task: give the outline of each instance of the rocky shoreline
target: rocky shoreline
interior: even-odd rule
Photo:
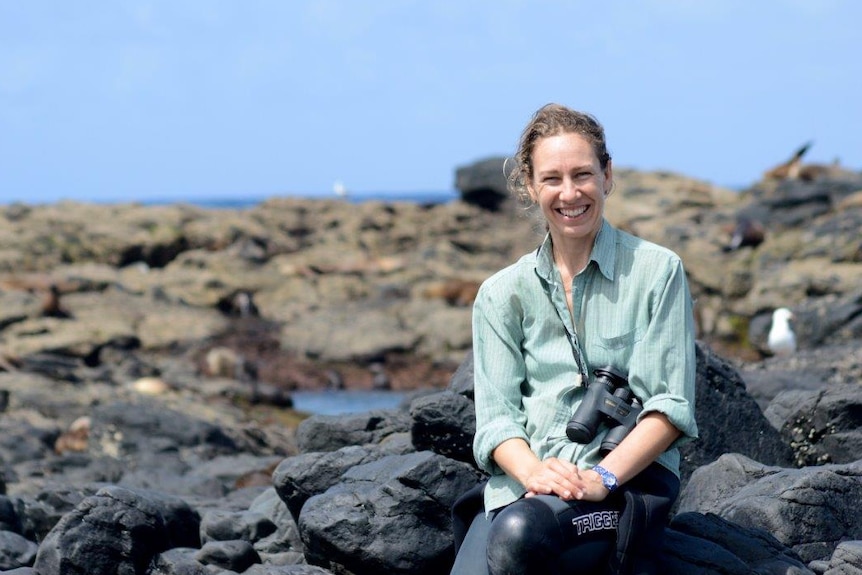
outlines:
[[[482,478],[471,461],[472,389],[470,304],[479,282],[537,244],[536,220],[506,197],[498,174],[481,163],[457,173],[463,201],[434,205],[276,198],[245,210],[211,210],[183,205],[14,204],[0,208],[0,565],[0,573],[177,573],[339,573],[446,573],[452,558],[449,507],[456,496]],[[739,194],[678,175],[620,170],[607,213],[613,224],[677,250],[685,262],[698,312],[698,418],[704,436],[684,454],[684,489],[666,542],[667,573],[852,573],[862,569],[862,524],[852,511],[862,495],[862,446],[859,387],[862,376],[862,174],[846,173],[812,181],[764,181]],[[291,391],[343,387],[413,391],[403,407],[339,417],[311,416],[291,410]],[[789,358],[772,357],[764,344],[774,308],[792,308],[800,350]],[[757,245],[730,249],[731,231],[742,218],[761,221],[766,233]]]

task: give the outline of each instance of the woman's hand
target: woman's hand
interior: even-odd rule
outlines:
[[[537,461],[526,477],[523,483],[528,492],[525,496],[529,497],[540,494],[555,494],[564,500],[579,499],[578,495],[583,493],[585,483],[581,478],[579,469],[572,463],[552,457],[542,461]]]
[[[522,439],[510,439],[500,444],[495,450],[493,456],[498,465],[523,485],[527,491],[526,497],[542,494],[553,494],[565,500],[603,501],[610,492],[604,486],[599,475],[593,470],[581,470],[573,463],[553,457],[540,461]]]
[[[549,458],[539,464],[534,472],[528,477],[526,485],[527,491],[526,498],[540,494],[554,494],[564,500],[578,500],[598,502],[603,501],[611,492],[605,487],[599,474],[592,470],[580,470],[571,463],[554,458]]]

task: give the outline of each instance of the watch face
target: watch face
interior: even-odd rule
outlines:
[[[600,476],[602,480],[603,486],[610,491],[614,491],[617,487],[618,484],[615,475],[609,471],[599,466],[594,467],[594,469]]]

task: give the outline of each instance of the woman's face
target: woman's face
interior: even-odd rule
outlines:
[[[574,133],[563,133],[558,135],[543,138],[536,143],[532,156],[533,176],[529,189],[532,199],[539,204],[548,223],[550,233],[556,245],[562,246],[573,242],[591,250],[593,241],[601,226],[605,199],[611,188],[612,172],[610,161],[605,170],[601,169],[598,158],[589,142],[581,135]]]

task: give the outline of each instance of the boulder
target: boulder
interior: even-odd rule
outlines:
[[[450,390],[444,391],[415,399],[410,406],[410,413],[412,420],[411,432],[413,446],[419,451],[430,450],[453,459],[473,464],[472,439],[475,434],[475,406],[471,400]]]
[[[819,465],[826,463],[850,463],[862,459],[862,390],[858,382],[836,385],[817,391],[789,390],[780,393],[766,410],[766,416],[781,433],[784,441],[792,447],[796,466]]]
[[[339,484],[309,499],[302,508],[298,522],[309,562],[326,567],[335,572],[410,574],[435,574],[448,571],[453,557],[451,506],[459,494],[465,492],[478,481],[480,475],[470,466],[427,451],[404,455],[393,455],[353,467],[343,475]]]
[[[506,176],[504,172],[506,158],[500,157],[490,157],[456,168],[455,175],[455,187],[460,193],[461,199],[466,202],[493,211],[498,209],[510,197]]]
[[[679,500],[678,512],[712,513],[736,524],[766,531],[792,550],[805,562],[829,560],[840,541],[862,540],[862,524],[859,520],[856,505],[862,498],[862,460],[844,465],[829,465],[792,469],[764,465],[736,453],[729,453],[710,464],[699,468],[693,473]]]
[[[813,575],[799,557],[765,530],[747,527],[728,521],[715,514],[707,513],[685,512],[674,517],[665,535],[663,573],[670,575],[746,575],[754,574]]]
[[[0,570],[7,570],[30,566],[34,563],[38,549],[38,545],[14,531],[0,530]]]
[[[280,463],[273,473],[273,481],[274,487],[279,496],[283,500],[294,519],[297,520],[303,505],[311,497],[325,491],[339,482],[343,474],[352,467],[378,459],[385,454],[381,450],[362,446],[346,446],[337,450],[328,452],[309,452],[287,458]]]
[[[77,572],[93,574],[139,573],[144,571],[155,554],[171,547],[199,546],[198,528],[199,516],[182,501],[170,499],[161,494],[136,492],[114,486],[108,486],[82,501],[74,510],[63,516],[40,544],[34,567],[41,575],[47,575]]]
[[[698,440],[684,445],[680,448],[683,485],[694,470],[713,461],[725,453],[737,452],[769,465],[790,465],[793,461],[791,449],[765,417],[756,402],[747,392],[745,384],[736,368],[702,342],[696,342],[696,386],[695,411],[699,434]]]
[[[296,439],[300,452],[333,451],[349,445],[362,445],[379,443],[388,436],[409,431],[411,423],[409,414],[405,410],[395,409],[381,409],[367,412],[332,416],[326,415],[314,415],[302,421],[297,428]]]

